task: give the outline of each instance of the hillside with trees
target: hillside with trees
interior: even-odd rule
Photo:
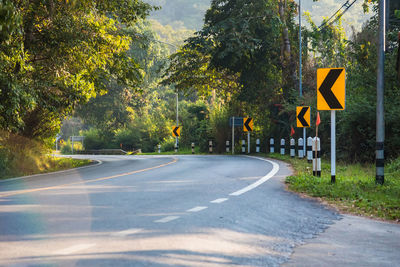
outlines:
[[[347,36],[344,27],[345,22],[341,18],[321,28],[310,12],[304,15],[310,26],[302,28],[303,42],[303,97],[299,98],[299,59],[297,5],[293,0],[224,1],[220,0],[206,1],[152,1],[151,4],[162,6],[168,3],[185,14],[165,15],[171,20],[148,19],[152,6],[139,0],[122,5],[120,0],[90,2],[18,1],[3,1],[0,12],[5,15],[1,21],[0,92],[0,163],[7,172],[13,173],[14,163],[21,160],[15,156],[16,146],[22,151],[27,139],[40,143],[45,149],[52,149],[57,133],[61,133],[65,142],[62,149],[67,154],[71,149],[68,139],[72,134],[85,136],[85,149],[120,148],[129,151],[140,149],[145,152],[153,152],[160,143],[164,150],[173,150],[174,140],[170,134],[176,118],[176,93],[179,98],[179,120],[182,127],[180,144],[184,149],[193,142],[206,152],[208,140],[215,140],[217,152],[223,152],[226,140],[230,138],[229,118],[233,116],[254,117],[255,127],[252,137],[261,138],[264,151],[268,137],[287,138],[295,121],[295,106],[308,104],[316,112],[316,69],[320,67],[345,67],[347,72],[346,111],[338,113],[338,148],[342,160],[370,162],[374,161],[375,131],[376,45],[377,20],[376,1],[363,1],[372,16],[359,32]],[[394,14],[398,7],[392,6],[386,58],[386,96],[387,153],[390,158],[398,157],[400,124],[398,120],[400,96],[396,66],[398,44],[399,20]],[[326,141],[329,137],[328,113],[321,112],[320,136]],[[238,128],[235,135],[241,140],[244,133]],[[184,19],[193,13],[193,21]],[[207,9],[200,19],[196,15]],[[302,134],[297,129],[295,138]],[[311,128],[307,135],[314,134]]]

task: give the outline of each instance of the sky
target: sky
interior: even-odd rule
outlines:
[[[313,0],[301,0],[302,8],[302,14],[305,11],[309,11],[313,20],[317,25],[321,24],[324,17],[330,17],[348,0],[320,0],[317,2],[313,2]],[[357,0],[347,11],[342,18],[344,27],[349,38],[351,34],[351,28],[352,26],[357,30],[355,31],[360,31],[363,23],[371,17],[371,13],[367,14],[364,14],[362,6],[364,0]],[[302,23],[306,23],[304,16],[302,19]],[[353,0],[349,0],[350,4]],[[296,0],[297,3],[300,0]]]
[[[183,0],[143,0],[146,2],[157,5],[162,6],[164,10],[152,12],[154,18],[159,19],[159,21],[163,24],[172,22],[167,19],[177,20],[180,18],[188,24],[196,18],[195,27],[192,25],[185,25],[187,28],[199,30],[201,29],[201,23],[208,4],[212,0],[187,0],[187,5],[183,7],[182,2]],[[314,2],[313,0],[301,0],[302,6],[302,12],[304,15],[304,11],[309,11],[314,22],[318,25],[320,25],[324,17],[330,17],[347,1],[352,2],[355,0],[318,0],[318,2]],[[342,16],[343,23],[348,37],[350,37],[352,33],[351,29],[352,25],[357,31],[360,31],[363,24],[372,14],[364,14],[362,6],[364,0],[357,0],[348,11]],[[193,5],[192,10],[185,12],[181,12],[183,8],[188,8],[188,3]],[[306,20],[303,16],[301,24],[306,25]],[[157,14],[161,15],[161,17],[157,18]],[[299,0],[293,0],[298,3],[299,3]],[[299,21],[297,17],[295,21]],[[177,6],[171,6],[175,4]]]

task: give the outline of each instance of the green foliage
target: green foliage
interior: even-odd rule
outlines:
[[[150,6],[140,1],[39,1],[1,1],[0,12],[7,15],[0,22],[2,33],[0,47],[0,128],[30,137],[42,139],[50,137],[58,130],[61,119],[73,109],[76,104],[87,102],[90,98],[106,93],[108,81],[112,81],[118,85],[131,88],[136,85],[140,77],[137,64],[126,54],[132,39],[121,31],[122,25],[131,24],[148,14]]]
[[[42,142],[33,141],[25,137],[18,135],[12,134],[8,132],[0,131],[0,179],[41,173],[85,165],[89,164],[89,160],[79,161],[80,160],[62,159],[58,160],[53,157],[48,155],[50,152],[46,146],[44,146]]]
[[[92,150],[110,148],[109,141],[111,137],[104,135],[104,132],[99,131],[101,130],[95,129],[94,128],[88,130],[81,133],[85,138],[84,140],[84,144],[85,150]],[[70,142],[68,141],[67,145]]]
[[[62,146],[61,147],[61,154],[66,155],[71,155],[72,153],[72,145],[70,141],[68,141]]]
[[[174,137],[173,139],[171,135],[170,137],[167,137],[160,143],[161,147],[161,151],[163,152],[167,152],[174,151],[175,147],[175,143],[176,141]],[[178,149],[180,150],[183,148],[181,147]]]

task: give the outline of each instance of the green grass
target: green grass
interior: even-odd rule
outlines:
[[[0,179],[5,179],[14,177],[23,176],[46,173],[64,170],[86,166],[92,163],[92,160],[79,159],[63,158],[59,158],[50,156],[40,157],[40,158],[36,159],[36,164],[31,164],[28,166],[24,166],[24,168],[13,169],[6,174],[0,174]]]
[[[364,165],[360,164],[349,164],[341,162],[337,162],[336,175],[336,183],[331,184],[330,165],[330,161],[322,160],[322,173],[321,177],[314,177],[312,174],[312,164],[307,163],[307,160],[293,159],[288,156],[282,156],[278,154],[267,155],[269,157],[289,162],[293,167],[296,175],[285,178],[290,190],[308,195],[312,197],[320,198],[335,206],[342,211],[354,214],[400,222],[400,158],[394,161],[388,163],[385,167],[385,181],[384,185],[377,185],[375,182],[375,168],[373,164]]]
[[[41,173],[52,172],[69,169],[81,167],[89,165],[94,162],[90,161],[92,160],[82,159],[62,158],[52,157],[49,161],[48,167],[41,172]]]

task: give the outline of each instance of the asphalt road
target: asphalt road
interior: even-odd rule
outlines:
[[[314,201],[301,198],[284,190],[283,179],[292,172],[286,164],[277,161],[241,156],[81,156],[100,160],[94,166],[58,173],[0,181],[0,265],[5,266],[214,266],[278,266],[282,264],[291,264],[291,266],[315,264],[321,266],[319,261],[308,263],[302,255],[311,255],[315,258],[327,256],[323,253],[306,247],[314,242],[323,242],[330,230],[343,221],[342,216]]]

